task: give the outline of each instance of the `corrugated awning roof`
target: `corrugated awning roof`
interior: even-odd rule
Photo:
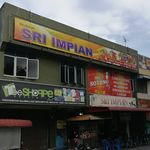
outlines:
[[[109,107],[107,108],[111,111],[146,111],[144,112],[150,111],[150,108],[136,108],[122,107]]]
[[[88,107],[88,112],[92,112],[90,113],[95,112],[101,112],[116,111],[128,111],[132,112],[130,111],[135,112],[150,112],[150,108],[138,108],[124,107],[90,107],[89,109]]]

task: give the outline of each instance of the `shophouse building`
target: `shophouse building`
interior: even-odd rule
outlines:
[[[0,135],[3,140],[0,140],[0,146],[9,149],[19,147],[32,150],[38,149],[45,150],[56,147],[59,148],[72,145],[72,140],[77,133],[80,138],[85,141],[95,139],[91,144],[92,146],[100,144],[102,136],[111,136],[115,132],[115,136],[120,135],[125,135],[130,136],[133,121],[138,109],[137,110],[136,82],[138,71],[138,55],[136,50],[105,40],[90,34],[46,18],[9,4],[5,3],[0,10],[0,40],[1,44],[0,51],[0,127]],[[100,118],[92,118],[80,123],[81,122],[68,121],[72,117],[81,114],[96,115]],[[7,139],[6,133],[13,136],[15,140]],[[10,147],[6,147],[8,142]],[[137,123],[137,119],[133,122]]]
[[[144,118],[143,116],[144,120],[143,125],[145,129],[145,133],[148,134],[150,133],[149,131],[150,127],[149,117],[150,117],[149,113],[150,105],[150,100],[149,102],[150,98],[150,58],[140,55],[138,56],[139,58],[139,74],[137,80],[137,96],[138,104],[138,108],[143,109],[148,111],[144,113]]]

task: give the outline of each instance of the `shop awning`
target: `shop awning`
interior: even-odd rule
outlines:
[[[107,108],[111,111],[144,111],[145,112],[150,111],[150,108],[136,108],[122,107],[109,107]]]
[[[116,111],[130,111],[135,112],[133,111],[140,112],[150,112],[150,108],[137,108],[123,107],[90,107],[88,110],[88,112],[101,112]]]
[[[28,120],[16,119],[0,119],[0,127],[31,127],[32,125],[32,121]]]
[[[150,76],[143,75],[139,75],[138,78],[139,79],[144,79],[142,78],[149,79],[150,79]]]
[[[81,115],[72,117],[67,120],[70,121],[82,121],[95,120],[100,120],[111,119],[109,118],[103,118],[99,117],[89,114],[84,114],[86,115]]]

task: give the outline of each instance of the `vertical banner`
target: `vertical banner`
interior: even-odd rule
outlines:
[[[93,93],[100,94],[108,95],[112,94],[110,92],[110,76],[108,72],[104,70],[99,70],[95,68],[92,68],[88,69],[88,91],[89,93]]]

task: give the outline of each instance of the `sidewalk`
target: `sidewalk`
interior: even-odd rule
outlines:
[[[150,150],[150,145],[146,146],[142,146],[134,148],[126,148],[122,150]]]

